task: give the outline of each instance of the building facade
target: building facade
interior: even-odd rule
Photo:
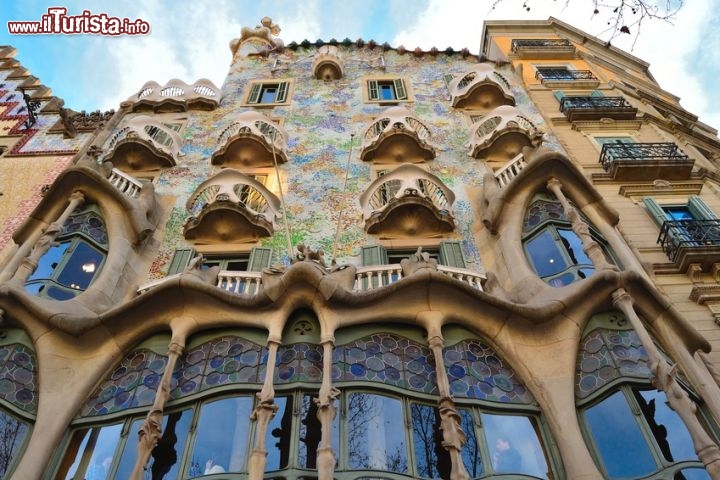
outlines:
[[[11,479],[393,479],[426,478],[601,479],[605,478],[720,479],[718,341],[720,238],[717,132],[680,107],[678,98],[660,89],[642,61],[554,19],[540,22],[485,22],[481,52],[422,50],[352,39],[283,44],[277,25],[267,18],[230,43],[233,64],[221,89],[208,80],[149,82],[127,99],[44,192],[28,219],[15,230],[10,252],[1,268],[0,474]]]

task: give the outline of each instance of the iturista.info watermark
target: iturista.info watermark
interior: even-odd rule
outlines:
[[[48,7],[47,13],[42,15],[40,21],[7,21],[8,33],[18,35],[61,34],[90,34],[116,36],[123,35],[143,35],[151,32],[149,23],[141,19],[131,20],[127,18],[120,18],[108,15],[104,13],[94,14],[87,10],[78,15],[67,15],[67,7]]]

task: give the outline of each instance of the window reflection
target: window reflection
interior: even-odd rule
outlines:
[[[11,463],[23,442],[28,431],[27,424],[3,412],[0,412],[0,438],[3,440],[0,443],[0,478],[4,478],[9,468]]]
[[[640,407],[641,411],[664,458],[669,461],[696,460],[697,458],[690,435],[679,416],[669,407],[665,394],[656,390],[632,391]]]
[[[442,445],[441,421],[438,409],[432,406],[411,403],[410,407],[412,426],[412,433],[414,446],[417,475],[427,478],[449,478],[451,467],[449,453]]]
[[[89,480],[107,480],[117,446],[120,440],[122,428],[121,424],[77,430],[72,436],[68,452],[62,466],[58,478],[64,478],[68,480],[80,479]]]
[[[478,477],[483,474],[483,461],[480,446],[475,431],[475,424],[471,410],[466,409],[458,409],[461,419],[461,427],[466,436],[466,443],[463,447],[461,453],[465,467],[472,478]]]
[[[266,448],[268,452],[266,464],[266,470],[277,470],[288,466],[290,447],[292,429],[293,401],[292,397],[279,396],[281,397],[275,397],[274,403],[278,406],[278,410],[270,422],[268,428],[269,435],[266,439]]]
[[[525,474],[548,479],[548,466],[539,439],[537,428],[529,417],[523,416],[500,415],[481,413],[481,421],[485,437],[491,456],[493,470],[498,473],[508,473]]]

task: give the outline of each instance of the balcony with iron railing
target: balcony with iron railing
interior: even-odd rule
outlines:
[[[400,163],[425,161],[435,157],[435,150],[430,143],[431,137],[431,131],[425,124],[414,116],[406,107],[389,107],[383,114],[369,125],[363,134],[360,158],[365,161],[390,162]]]
[[[455,227],[452,209],[455,197],[452,191],[445,186],[439,178],[412,164],[404,164],[376,179],[360,197],[366,232],[373,234],[382,234],[389,237],[428,236],[453,231]]]
[[[186,239],[200,243],[253,241],[273,234],[276,220],[279,216],[280,200],[261,183],[233,169],[224,169],[215,176],[202,183],[188,200],[186,206],[191,215],[185,222],[184,233]]]
[[[511,43],[511,52],[523,59],[560,59],[573,58],[575,55],[575,47],[568,39],[537,38],[535,39],[513,39]]]
[[[610,143],[603,145],[598,161],[613,180],[651,180],[655,179],[676,180],[684,180],[688,179],[693,169],[694,161],[681,151],[675,143],[667,142],[663,143]]]
[[[268,167],[287,162],[287,134],[283,128],[269,118],[257,111],[247,111],[237,116],[234,121],[219,134],[217,142],[218,148],[212,155],[211,164],[230,167]]]
[[[700,265],[703,271],[710,271],[713,264],[720,262],[720,219],[708,219],[704,220],[680,220],[664,221],[657,241],[670,260],[680,272],[686,272],[691,264]]]
[[[511,106],[501,106],[490,112],[479,121],[471,126],[471,136],[468,146],[470,155],[475,158],[484,158],[488,160],[506,161],[513,158],[519,154],[524,146],[536,146],[541,142],[542,132],[516,108]]]
[[[125,172],[152,171],[175,166],[180,153],[182,139],[173,129],[149,116],[142,115],[133,118],[110,138],[107,148],[108,153],[102,161],[111,161],[116,167]]]
[[[550,88],[576,88],[580,89],[589,88],[596,88],[600,83],[599,79],[595,76],[593,72],[589,70],[572,70],[565,68],[538,67],[535,77],[538,80],[544,85]]]
[[[565,114],[569,121],[596,121],[604,118],[608,118],[616,120],[631,120],[635,119],[638,109],[630,104],[624,97],[584,96],[564,96],[560,102],[560,111]]]
[[[495,71],[492,65],[483,63],[476,66],[474,70],[454,78],[449,82],[448,86],[452,100],[452,107],[475,110],[480,109],[489,109],[504,105],[515,105],[515,99],[511,91],[509,83],[502,75]]]

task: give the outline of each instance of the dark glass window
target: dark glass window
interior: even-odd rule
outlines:
[[[28,424],[12,416],[0,411],[0,438],[3,440],[0,444],[0,478],[5,478],[6,473],[8,473],[11,464],[22,445],[29,430]]]

